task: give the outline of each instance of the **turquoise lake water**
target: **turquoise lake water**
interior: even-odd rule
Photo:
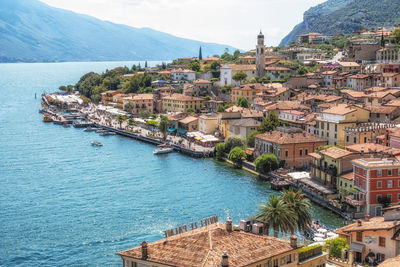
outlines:
[[[75,84],[83,73],[91,71],[100,72],[108,68],[124,65],[131,66],[132,62],[94,62],[86,63],[0,64],[0,260],[0,266],[121,266],[121,260],[115,253],[138,245],[144,240],[151,241],[161,239],[163,230],[218,214],[221,222],[225,220],[227,210],[235,223],[256,213],[256,205],[275,192],[270,190],[268,183],[259,181],[255,177],[244,171],[235,170],[228,165],[209,159],[195,159],[175,153],[158,156],[152,154],[153,146],[119,136],[100,137],[95,133],[85,133],[82,129],[68,128],[43,123],[39,113],[41,92],[53,92],[62,84]],[[343,225],[343,220],[315,205],[313,215],[329,227],[335,228]],[[105,144],[100,148],[94,148],[90,144],[95,139]],[[36,92],[39,98],[34,98]]]

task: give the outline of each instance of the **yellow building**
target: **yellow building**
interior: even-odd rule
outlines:
[[[313,153],[308,154],[312,157],[312,163],[311,174],[312,178],[324,184],[329,187],[336,189],[338,186],[338,177],[352,170],[352,165],[351,160],[359,158],[359,153],[352,152],[347,150],[336,147],[329,147],[329,148]]]
[[[226,224],[218,223],[205,223],[209,219],[206,219],[163,232],[166,238],[150,243],[143,242],[140,246],[117,253],[122,259],[123,267],[140,266],[164,267],[169,266],[191,267],[196,266],[213,267],[217,266],[226,267],[274,267],[278,266],[287,267],[320,267],[325,266],[326,260],[326,254],[319,248],[306,255],[298,255],[302,245],[297,244],[297,237],[292,235],[289,242],[270,236],[262,235],[263,224],[259,223],[251,224],[249,229],[245,224],[243,229],[233,229],[232,221],[227,220]]]
[[[204,98],[195,97],[187,96],[182,94],[178,94],[174,93],[176,94],[171,94],[166,96],[162,98],[162,108],[163,112],[186,112],[188,108],[189,109],[192,109],[196,111],[200,111],[202,108],[204,104]]]
[[[257,97],[257,93],[263,89],[265,87],[260,84],[247,84],[243,85],[240,85],[242,86],[232,88],[231,97],[232,102],[237,102],[241,97],[245,98],[250,102],[248,103],[253,103],[254,99]]]
[[[217,131],[218,127],[218,123],[217,122],[218,120],[217,116],[216,116],[212,114],[209,114],[205,115],[201,115],[199,118],[199,126],[198,128],[200,132],[207,134],[213,134]]]
[[[316,118],[316,136],[323,138],[327,140],[329,145],[346,145],[345,136],[345,127],[355,127],[359,123],[368,122],[370,116],[370,112],[366,109],[355,105],[340,104],[336,104],[336,105],[328,109],[322,111],[322,116]]]

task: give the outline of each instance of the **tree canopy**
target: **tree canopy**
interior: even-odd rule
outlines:
[[[226,140],[226,151],[228,152],[232,150],[233,148],[238,147],[245,148],[246,144],[246,140],[243,137],[239,136],[229,136]]]
[[[246,153],[243,149],[243,148],[238,146],[231,149],[231,150],[228,155],[228,159],[232,161],[234,163],[235,167],[241,168],[243,160],[246,158]]]
[[[239,100],[238,98],[236,105],[237,103],[237,106],[245,108],[249,108],[249,106],[250,106],[248,101],[247,98],[243,97],[239,97]]]
[[[282,124],[279,120],[278,116],[273,112],[269,112],[269,113],[268,117],[264,119],[259,127],[258,131],[262,133],[263,133],[275,130],[277,127],[282,126]]]
[[[278,169],[279,166],[278,161],[275,155],[271,153],[266,153],[268,154],[263,154],[258,157],[255,161],[256,171],[259,172],[263,174],[267,174],[271,171]]]
[[[232,79],[241,83],[241,82],[247,78],[247,74],[244,72],[240,71],[236,73],[232,76]]]

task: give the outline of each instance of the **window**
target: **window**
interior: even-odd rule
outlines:
[[[335,124],[335,132],[337,132],[337,124]]]
[[[366,176],[366,171],[367,170],[363,169],[363,176]]]
[[[346,142],[349,142],[349,136],[346,136]]]
[[[400,192],[398,195],[398,200],[400,200]]]
[[[356,241],[362,242],[362,232],[356,232]]]
[[[376,198],[378,202],[381,200],[382,196],[381,194],[377,194]]]
[[[269,261],[265,263],[264,262],[264,267],[272,267],[272,263],[273,262]]]
[[[355,136],[353,139],[353,143],[356,144],[357,142],[357,138]]]
[[[392,199],[392,194],[387,194],[387,196],[386,196],[390,201],[391,203]]]
[[[290,254],[286,256],[287,262],[287,263],[291,263],[292,262],[291,258],[291,254]]]
[[[324,129],[324,122],[321,122],[321,129]]]
[[[367,143],[367,137],[364,137],[364,143]]]
[[[285,157],[288,157],[288,150],[285,150]]]
[[[377,188],[382,188],[382,181],[378,181],[377,184]]]
[[[382,176],[382,170],[377,170],[376,173],[377,176]]]
[[[398,186],[400,187],[400,179],[398,182]]]
[[[330,125],[331,124],[327,123],[327,128],[328,132],[330,129]]]
[[[299,151],[299,155],[302,156],[303,154],[303,150],[301,148]]]
[[[366,187],[366,183],[367,182],[363,181],[363,186],[364,190]]]
[[[329,137],[329,132],[327,132],[326,136]]]
[[[393,172],[393,170],[387,170],[387,174],[388,176],[392,176]]]
[[[393,180],[387,180],[386,183],[386,187],[388,188],[392,188],[393,186]]]
[[[274,259],[273,263],[273,267],[279,267],[278,263],[278,259]]]
[[[343,181],[340,181],[340,185],[341,187],[343,183],[341,182]]]
[[[308,149],[305,149],[305,155],[308,155]]]

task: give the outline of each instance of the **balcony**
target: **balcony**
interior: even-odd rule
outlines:
[[[360,200],[354,199],[354,196],[346,196],[344,199],[346,203],[347,203],[355,207],[357,206],[361,206],[366,205],[366,201],[364,200]]]

